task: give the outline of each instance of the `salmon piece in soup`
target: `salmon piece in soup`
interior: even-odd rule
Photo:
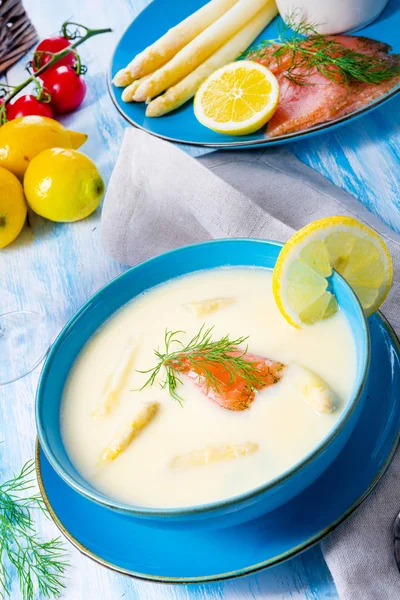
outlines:
[[[174,365],[175,369],[193,379],[207,397],[223,408],[234,411],[241,411],[247,409],[255,398],[255,391],[263,389],[279,382],[284,373],[285,364],[251,353],[245,353],[242,358],[256,367],[260,374],[260,383],[257,387],[249,386],[245,378],[239,374],[233,375],[220,364],[206,364],[202,365],[201,361],[196,361],[196,366],[182,355]],[[214,383],[210,383],[210,377],[205,378],[205,371],[212,376]],[[238,351],[233,356],[241,356],[242,352]]]

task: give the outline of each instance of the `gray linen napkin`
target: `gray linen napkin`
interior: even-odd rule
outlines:
[[[102,213],[102,233],[105,250],[114,258],[124,264],[133,265],[152,256],[176,247],[213,238],[250,237],[286,241],[293,231],[318,218],[336,214],[356,216],[378,230],[389,246],[395,266],[394,285],[384,305],[384,313],[400,335],[400,237],[383,224],[352,197],[300,162],[283,148],[242,152],[230,151],[211,153],[195,159],[176,147],[136,129],[128,129],[107,192]],[[323,552],[342,600],[395,600],[400,598],[400,577],[393,558],[392,525],[400,506],[400,455],[397,455],[382,483],[357,513],[353,516],[322,545]]]

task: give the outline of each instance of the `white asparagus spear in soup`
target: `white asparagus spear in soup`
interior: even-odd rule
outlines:
[[[228,306],[236,302],[235,298],[212,298],[214,299],[209,299],[187,303],[184,306],[193,313],[196,317],[200,317],[211,313],[217,310]]]
[[[136,79],[144,76],[154,71],[163,65],[172,58],[184,47],[202,32],[229,10],[238,0],[212,0],[197,11],[169,30],[160,38],[140,53],[123,69],[117,73],[113,81],[116,86],[124,86],[131,83]]]
[[[250,22],[196,69],[175,85],[171,87],[163,94],[151,101],[148,105],[146,111],[146,116],[151,117],[159,117],[174,110],[192,98],[205,79],[215,71],[225,65],[233,61],[252,44],[254,40],[274,17],[277,15],[277,9],[275,3],[270,3],[267,7],[263,8]]]
[[[104,391],[97,406],[91,415],[94,417],[102,417],[112,412],[119,402],[119,397],[126,383],[134,362],[139,344],[138,340],[131,340],[124,349],[123,353],[118,362],[113,373],[108,377]]]
[[[194,70],[241,29],[262,9],[270,5],[275,0],[239,0],[231,9],[200,34],[181,50],[167,63],[155,72],[149,80],[140,85],[134,96],[134,101],[149,101],[156,96],[182,79]]]
[[[121,97],[124,102],[133,102],[133,97],[136,91],[141,84],[150,78],[152,74],[150,74],[136,80],[129,85],[123,90],[122,95]]]
[[[145,427],[147,427],[157,414],[159,407],[159,403],[155,402],[144,407],[131,422],[127,423],[113,439],[104,451],[101,457],[101,462],[109,462],[115,460],[131,443]]]
[[[328,414],[334,412],[336,408],[334,394],[327,384],[322,378],[312,371],[297,364],[289,364],[288,376],[291,380],[294,386],[301,391],[304,399],[311,407],[316,412],[320,414]]]
[[[172,459],[170,466],[174,468],[183,468],[203,465],[213,462],[231,460],[251,454],[255,453],[259,449],[259,445],[257,443],[249,442],[239,444],[232,444],[216,447],[212,447],[200,450],[190,452],[186,454],[179,455]]]

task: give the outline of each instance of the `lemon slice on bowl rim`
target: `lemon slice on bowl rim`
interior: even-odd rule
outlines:
[[[302,228],[291,237],[281,250],[274,269],[272,283],[275,300],[281,313],[288,322],[297,328],[323,320],[338,311],[335,295],[329,290],[329,278],[334,270],[341,274],[356,294],[366,315],[372,314],[382,303],[386,297],[391,286],[393,269],[390,253],[382,238],[372,229],[351,217],[343,216],[332,216],[315,221]]]
[[[219,133],[234,135],[245,135],[258,130],[271,118],[275,111],[279,100],[279,85],[275,77],[269,69],[260,64],[250,61],[243,60],[231,63],[217,70],[206,79],[197,91],[194,101],[194,108],[195,116],[201,124]]]

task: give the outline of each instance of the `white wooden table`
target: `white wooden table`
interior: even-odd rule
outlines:
[[[103,254],[99,229],[100,211],[84,221],[69,225],[51,223],[33,215],[31,219],[31,229],[26,228],[16,242],[0,253],[0,313],[11,310],[30,309],[47,315],[55,335],[86,299],[124,268]],[[100,567],[67,544],[72,564],[67,572],[65,600],[115,600],[122,597],[135,600],[257,600],[261,598],[323,600],[338,598],[335,589],[318,547],[279,567],[236,581],[196,586],[166,586],[133,580]],[[64,125],[89,133],[89,139],[83,149],[96,163],[107,182],[117,156],[125,127],[129,126],[115,110],[108,95],[105,76],[113,49],[123,31],[148,0],[40,0],[24,0],[25,6],[41,37],[56,32],[64,20],[72,19],[92,27],[113,27],[113,33],[91,40],[80,49],[83,61],[88,67],[87,81],[88,93],[82,108],[64,119]],[[328,134],[291,146],[297,156],[355,195],[374,212],[400,233],[398,157],[400,150],[399,97],[378,111],[332,134]],[[39,369],[22,380],[0,389],[0,441],[0,479],[7,477],[34,454],[35,436],[34,401]],[[16,83],[26,78],[23,72],[26,58],[8,73],[8,83]],[[44,536],[54,536],[59,533],[54,525],[38,515],[39,529]],[[20,596],[16,582],[11,595],[12,600],[18,600]]]

